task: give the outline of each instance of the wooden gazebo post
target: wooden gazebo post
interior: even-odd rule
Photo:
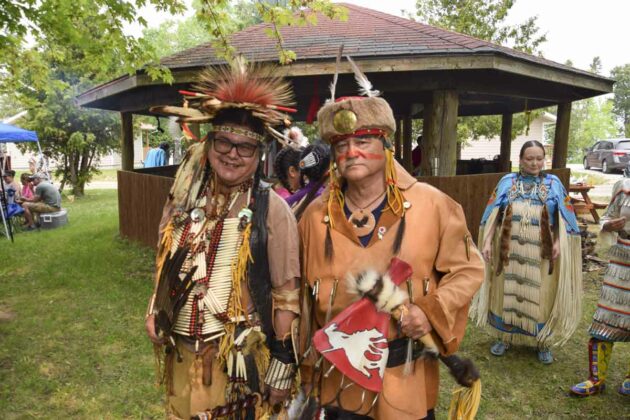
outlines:
[[[511,151],[512,133],[513,113],[504,113],[502,116],[502,121],[500,143],[499,170],[501,172],[511,172]]]
[[[396,120],[395,146],[395,158],[398,162],[402,162],[402,124],[400,118],[396,116],[395,118]]]
[[[403,156],[402,156],[404,168],[409,172],[413,172],[412,153],[412,122],[410,114],[406,114],[402,121],[402,127],[403,137],[402,141],[403,145]]]
[[[562,168],[566,167],[568,148],[569,132],[571,112],[572,103],[570,102],[559,103],[557,110],[557,116],[554,143],[554,148],[552,164],[552,169]]]
[[[423,174],[442,176],[456,176],[457,149],[457,122],[459,99],[458,92],[453,90],[440,90],[433,92],[432,101],[430,105],[425,107],[423,133],[423,143],[425,146],[422,152],[427,152],[423,156]],[[433,168],[436,157],[438,160],[438,169],[437,174],[433,174]]]
[[[130,112],[121,112],[121,169],[125,171],[132,171],[134,167],[134,155],[133,132],[133,114]]]

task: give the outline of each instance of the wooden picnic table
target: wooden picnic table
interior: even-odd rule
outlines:
[[[596,203],[592,202],[587,192],[594,188],[592,185],[584,184],[570,184],[569,189],[569,193],[581,193],[582,199],[575,197],[571,197],[571,201],[577,214],[590,213],[594,219],[595,223],[599,223],[599,216],[596,210],[606,208],[607,204]]]

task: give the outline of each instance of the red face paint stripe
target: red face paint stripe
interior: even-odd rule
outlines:
[[[385,157],[383,155],[371,153],[362,152],[357,150],[352,153],[353,154],[348,153],[344,153],[337,156],[337,162],[339,163],[344,161],[349,158],[355,158],[359,157],[368,160],[381,160]]]

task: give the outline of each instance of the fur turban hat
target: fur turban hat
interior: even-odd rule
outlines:
[[[321,138],[331,144],[351,136],[369,135],[382,136],[390,140],[396,129],[396,124],[391,107],[383,98],[377,97],[343,97],[325,104],[318,112],[319,129]]]

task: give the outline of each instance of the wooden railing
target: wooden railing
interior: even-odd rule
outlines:
[[[155,247],[157,243],[158,227],[162,213],[162,209],[173,181],[175,167],[164,167],[159,169],[128,171],[118,171],[119,225],[120,235],[133,241],[137,241],[151,247]],[[496,173],[492,174],[464,175],[441,177],[421,177],[420,180],[434,186],[447,194],[462,205],[469,229],[476,243],[480,221],[487,202],[499,180],[505,173]],[[570,169],[559,169],[550,171],[559,177],[568,190]]]

